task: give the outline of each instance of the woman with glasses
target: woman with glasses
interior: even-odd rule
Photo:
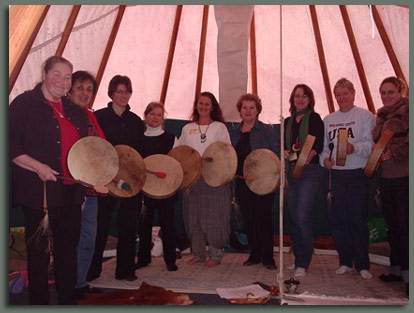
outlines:
[[[285,146],[284,155],[286,162],[288,184],[287,193],[288,206],[290,211],[291,223],[291,235],[293,251],[295,256],[295,263],[287,267],[290,269],[296,269],[295,274],[296,277],[305,276],[311,261],[313,249],[312,214],[314,202],[319,188],[322,169],[319,164],[319,153],[323,151],[324,137],[324,125],[318,113],[314,112],[315,101],[313,92],[310,87],[304,84],[299,84],[294,87],[289,100],[291,116],[285,120]],[[297,179],[292,177],[292,173],[307,137],[307,135],[315,136],[315,140],[305,163],[301,176]]]
[[[111,217],[114,209],[117,207],[117,260],[115,278],[121,280],[133,281],[137,279],[135,275],[135,244],[138,212],[140,211],[141,207],[142,196],[139,192],[137,195],[127,198],[115,198],[110,195],[98,199],[97,231],[94,256],[87,277],[88,281],[94,280],[100,276],[102,269],[102,260],[110,225]],[[132,84],[130,79],[126,76],[116,75],[111,79],[108,89],[108,95],[112,100],[107,107],[96,111],[95,114],[107,140],[113,145],[127,145],[133,148],[142,155],[142,146],[144,130],[143,123],[140,117],[134,113],[130,111],[129,101],[132,94]]]

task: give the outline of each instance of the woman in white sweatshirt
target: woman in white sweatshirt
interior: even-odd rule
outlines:
[[[369,279],[373,277],[369,271],[370,263],[368,254],[369,236],[369,231],[367,227],[369,182],[368,178],[362,172],[371,153],[373,144],[372,135],[372,130],[375,124],[375,119],[373,114],[367,110],[354,105],[355,91],[353,83],[343,77],[335,84],[333,92],[339,107],[339,111],[330,114],[324,118],[325,137],[324,142],[324,149],[320,157],[320,163],[325,169],[325,186],[328,186],[328,170],[331,170],[333,196],[331,204],[328,208],[328,215],[331,225],[332,233],[339,256],[339,268],[334,272],[339,275],[350,272],[354,266],[363,279]],[[344,166],[337,165],[335,161],[339,129],[346,129],[348,133],[348,142],[346,152],[346,161]],[[329,158],[330,151],[329,146],[330,142],[334,144],[332,158]]]

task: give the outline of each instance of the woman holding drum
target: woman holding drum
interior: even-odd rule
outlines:
[[[295,257],[295,263],[289,266],[290,269],[296,269],[295,276],[305,276],[311,261],[313,250],[312,213],[314,201],[318,192],[322,170],[319,164],[319,153],[322,152],[324,137],[324,126],[319,114],[314,111],[315,101],[313,92],[311,88],[304,84],[298,84],[293,89],[289,99],[291,116],[285,120],[285,146],[284,155],[287,165],[287,177],[288,181],[287,196],[291,219],[291,234],[293,250]],[[306,156],[306,160],[304,164],[300,164],[298,158],[301,153],[305,153],[304,145],[308,144],[306,140],[309,135],[314,136],[315,139],[309,148],[309,152]],[[292,174],[296,166],[303,166],[301,174],[298,178],[294,178]]]
[[[243,218],[250,251],[249,257],[242,265],[249,266],[261,263],[268,269],[273,270],[277,269],[273,255],[273,235],[272,210],[275,192],[272,192],[265,195],[259,195],[251,191],[248,187],[245,180],[241,178],[236,178],[235,183],[235,188],[236,198],[240,207]],[[257,95],[251,94],[244,94],[238,100],[236,105],[242,119],[241,123],[230,130],[231,141],[237,153],[238,160],[237,173],[237,177],[243,177],[243,166],[246,158],[253,150],[264,148],[269,149],[280,156],[280,142],[272,128],[258,120],[258,116],[262,109],[261,99]]]
[[[139,241],[138,262],[135,267],[136,269],[147,266],[151,261],[152,230],[154,214],[155,210],[157,210],[162,233],[163,255],[168,271],[176,271],[177,267],[175,263],[176,259],[176,242],[175,223],[174,219],[175,215],[175,203],[178,196],[174,195],[163,199],[154,199],[144,195],[145,212],[143,209],[139,217]],[[146,126],[143,143],[143,158],[156,154],[167,154],[172,148],[176,138],[174,134],[163,130],[163,125],[165,113],[164,106],[158,102],[149,103],[144,112],[144,118]]]
[[[48,245],[48,236],[37,236],[38,240],[31,241],[46,213],[49,219],[48,224],[52,232],[53,240],[53,254],[56,284],[59,304],[75,304],[73,299],[77,276],[76,269],[77,255],[76,248],[79,241],[81,214],[81,205],[84,200],[85,188],[79,184],[57,179],[56,175],[62,175],[66,178],[71,178],[67,164],[67,156],[72,145],[80,138],[87,136],[87,121],[83,110],[69,101],[65,96],[71,87],[72,65],[68,60],[58,56],[52,56],[46,60],[42,73],[42,81],[32,90],[25,92],[14,99],[10,105],[9,116],[9,154],[12,165],[12,192],[14,201],[23,207],[25,227],[30,304],[48,305],[49,301],[48,270],[50,259],[49,251],[45,251]]]
[[[82,208],[82,216],[80,238],[77,250],[78,252],[78,277],[74,296],[80,299],[85,298],[85,293],[94,293],[99,292],[99,289],[92,288],[87,284],[86,279],[87,273],[89,269],[95,249],[96,230],[97,226],[98,198],[98,193],[92,188],[86,188],[86,194],[85,201]],[[88,125],[88,136],[98,136],[105,139],[103,132],[98,123],[93,111],[89,109],[90,102],[97,91],[97,85],[94,77],[89,73],[85,71],[78,71],[72,74],[72,86],[68,93],[69,100],[83,109],[87,117]]]
[[[209,268],[214,267],[221,262],[222,254],[222,250],[228,242],[229,238],[230,230],[231,190],[229,182],[217,187],[213,187],[207,184],[201,176],[196,183],[183,193],[183,212],[184,222],[187,234],[191,242],[193,257],[186,263],[191,265],[198,263],[205,262],[204,266]],[[218,102],[213,94],[209,92],[203,92],[194,100],[193,112],[191,118],[191,122],[183,127],[181,135],[177,145],[187,145],[198,151],[201,156],[211,143],[221,141],[230,144],[230,138]],[[210,255],[210,259],[206,262],[206,243],[208,243]]]
[[[368,254],[369,232],[367,227],[369,182],[368,178],[364,176],[363,170],[371,153],[373,143],[372,138],[372,130],[375,124],[375,119],[373,114],[367,110],[354,106],[355,94],[355,88],[349,80],[342,78],[335,84],[333,92],[339,107],[339,111],[330,114],[324,118],[325,137],[324,142],[324,149],[320,157],[320,163],[325,169],[325,186],[328,191],[328,170],[331,170],[332,192],[333,196],[331,204],[328,208],[328,217],[330,221],[333,236],[339,256],[339,268],[334,272],[339,275],[350,272],[354,266],[362,278],[367,279],[373,278],[369,271],[370,263]],[[330,158],[330,144],[334,144],[332,158]],[[343,130],[345,134],[344,138],[340,135]],[[340,163],[340,159],[346,162]],[[342,153],[337,153],[338,149]]]
[[[124,280],[133,281],[137,279],[135,275],[135,245],[137,222],[137,215],[141,208],[142,195],[139,193],[133,196],[122,198],[117,198],[111,195],[98,198],[98,222],[94,256],[87,277],[88,281],[94,280],[100,276],[102,269],[102,261],[113,211],[117,207],[117,260],[115,277],[119,280],[126,279]],[[143,124],[141,119],[137,115],[130,111],[129,101],[132,93],[132,83],[128,76],[115,75],[111,80],[108,87],[108,96],[113,100],[108,103],[108,107],[96,111],[95,114],[107,140],[114,146],[119,145],[126,145],[136,150],[137,152],[142,153],[143,132]]]
[[[389,275],[380,275],[381,280],[386,282],[399,281],[403,281],[407,287],[406,291],[408,296],[409,266],[409,149],[409,99],[404,96],[405,92],[405,84],[399,77],[388,77],[383,80],[380,86],[380,92],[382,101],[384,106],[378,110],[377,114],[376,123],[372,133],[374,142],[378,143],[380,137],[386,130],[390,130],[394,132],[393,136],[382,155],[380,166],[381,171],[380,192],[382,203],[384,216],[388,226],[388,238],[391,250]]]

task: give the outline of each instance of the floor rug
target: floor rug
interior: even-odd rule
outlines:
[[[162,257],[153,258],[149,265],[136,271],[138,278],[135,282],[115,280],[115,257],[103,263],[103,271],[101,277],[91,282],[92,286],[100,288],[138,289],[142,282],[177,292],[186,293],[216,294],[216,288],[234,288],[249,285],[255,282],[259,282],[269,285],[278,285],[278,278],[279,270],[271,271],[259,264],[248,267],[241,265],[246,259],[246,254],[232,253],[225,253],[220,265],[213,268],[205,268],[203,264],[187,265],[186,261],[190,259],[191,255],[185,255],[177,261],[178,271],[168,273]],[[404,305],[409,303],[405,295],[405,285],[401,283],[385,283],[377,279],[379,275],[387,272],[387,268],[383,265],[371,264],[371,271],[373,278],[368,280],[362,279],[355,270],[343,275],[337,275],[333,272],[338,266],[338,256],[314,254],[308,274],[304,277],[295,278],[301,282],[295,298],[302,298],[311,304],[320,299],[321,305],[329,299],[336,303],[342,299],[348,299],[349,305],[359,301],[365,303],[371,302],[379,304]],[[284,253],[283,263],[285,268],[282,280],[290,279],[294,274],[294,270],[288,270],[286,266],[292,264],[294,258],[292,253]],[[279,254],[275,252],[275,260],[279,264]]]

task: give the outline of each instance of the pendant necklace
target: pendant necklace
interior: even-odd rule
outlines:
[[[64,114],[57,109],[54,104],[55,103],[50,102],[50,106],[57,112],[60,118],[64,118]]]
[[[198,124],[199,131],[200,133],[200,137],[201,143],[202,143],[206,142],[207,138],[206,137],[207,132],[210,125],[209,123],[207,126],[207,128],[205,132],[203,134],[201,131],[200,125]]]

